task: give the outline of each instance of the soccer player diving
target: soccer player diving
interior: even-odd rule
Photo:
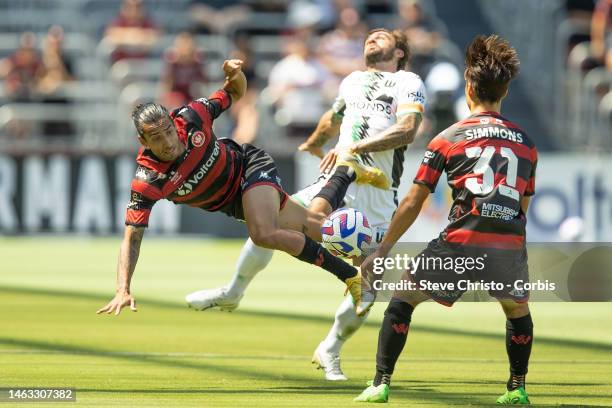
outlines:
[[[528,281],[526,241],[526,215],[531,195],[535,194],[535,173],[537,162],[537,151],[533,142],[521,128],[500,114],[501,104],[508,92],[509,84],[518,72],[519,60],[516,52],[507,41],[492,35],[476,37],[467,48],[465,58],[465,95],[472,116],[449,127],[430,142],[411,189],[401,203],[379,248],[364,261],[361,268],[364,279],[374,280],[373,267],[376,258],[385,258],[396,243],[415,221],[428,195],[433,192],[442,172],[446,172],[453,199],[448,225],[437,239],[432,240],[418,257],[435,258],[484,257],[484,268],[461,275],[434,262],[405,271],[401,279],[416,283],[416,290],[396,291],[387,307],[379,334],[374,381],[354,400],[361,402],[387,402],[392,375],[397,361],[405,345],[413,312],[419,303],[431,299],[450,307],[465,292],[457,287],[460,279],[502,282],[505,289],[488,292],[500,302],[506,317],[506,347],[510,368],[507,391],[496,400],[500,404],[529,404],[525,383],[533,337],[533,325],[528,304],[529,291],[514,288],[512,284],[519,280]],[[454,289],[420,290],[427,283],[454,283]]]
[[[220,211],[246,223],[249,236],[256,245],[265,248],[282,250],[305,262],[316,265],[330,272],[345,283],[355,302],[355,308],[360,309],[361,281],[357,268],[336,257],[320,245],[323,214],[308,210],[291,199],[282,189],[274,160],[264,151],[249,144],[239,145],[230,139],[216,137],[212,129],[212,122],[233,103],[245,94],[247,83],[239,60],[226,60],[223,65],[225,80],[223,87],[209,97],[196,100],[169,113],[161,104],[148,103],[137,106],[131,114],[142,146],[137,158],[138,167],[131,185],[131,195],[126,214],[126,226],[118,260],[116,293],[113,299],[96,313],[119,314],[123,307],[129,306],[131,310],[136,311],[136,305],[130,286],[137,262],[142,238],[155,202],[162,199],[211,211]],[[320,193],[334,210],[351,182],[374,181],[384,176],[380,171],[363,166],[354,160],[337,167],[326,186]]]
[[[366,215],[373,230],[374,239],[370,249],[374,249],[380,242],[397,207],[397,189],[403,172],[405,151],[416,135],[426,105],[426,95],[424,85],[419,76],[411,72],[406,71],[410,56],[407,38],[402,32],[378,28],[370,31],[365,39],[363,54],[366,70],[353,72],[341,82],[335,103],[321,118],[314,132],[299,149],[323,159],[320,166],[323,174],[312,184],[292,196],[295,200],[314,211],[329,214],[332,208],[323,197],[331,175],[324,173],[336,164],[341,168],[345,153],[356,156],[359,162],[372,167],[389,176],[390,185],[378,184],[352,184],[344,198],[344,205],[358,209]],[[194,292],[186,296],[189,306],[201,311],[216,307],[231,311],[237,307],[247,287],[257,273],[265,268],[271,260],[274,251],[256,246],[252,240],[248,240],[241,252],[233,279],[227,286]],[[356,313],[351,299],[348,295],[335,312],[335,320],[327,335],[314,352],[313,362],[324,371],[326,380],[347,380],[341,368],[340,352],[346,341],[361,327],[367,316]],[[324,158],[322,147],[339,133],[339,139],[335,147]]]

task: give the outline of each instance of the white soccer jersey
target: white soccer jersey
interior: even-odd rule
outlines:
[[[387,72],[355,71],[345,78],[340,85],[339,94],[333,107],[334,111],[343,116],[337,148],[346,147],[356,141],[376,136],[396,123],[402,115],[413,112],[424,113],[426,94],[424,84],[418,75],[407,71]],[[346,204],[364,212],[372,225],[385,226],[389,223],[397,207],[397,191],[404,166],[404,159],[407,146],[392,150],[360,154],[360,158],[365,164],[382,169],[392,182],[392,190],[382,190],[366,184],[350,184],[345,200]]]
[[[343,116],[339,139],[337,147],[341,148],[350,145],[356,141],[373,137],[395,124],[402,115],[413,112],[423,113],[426,100],[425,87],[420,77],[413,73],[401,70],[397,72],[356,71],[347,76],[341,83],[338,96],[333,106],[334,111]],[[364,164],[379,168],[386,173],[392,182],[392,187],[397,188],[403,170],[404,154],[407,147],[405,146],[397,149],[380,152],[365,153],[359,155]]]

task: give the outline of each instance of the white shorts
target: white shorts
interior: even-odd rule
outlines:
[[[370,248],[376,248],[382,240],[387,230],[394,213],[397,208],[397,192],[393,190],[384,190],[365,184],[361,184],[351,183],[344,198],[345,206],[357,209],[364,213],[372,229],[373,237]],[[316,182],[293,194],[292,198],[302,205],[308,207],[313,199],[325,185],[330,175],[321,175]]]

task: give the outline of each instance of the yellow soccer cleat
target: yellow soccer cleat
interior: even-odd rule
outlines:
[[[351,168],[355,172],[356,178],[355,182],[359,184],[368,184],[381,189],[388,190],[391,186],[389,179],[382,170],[360,163],[354,155],[343,155],[339,159],[335,166],[346,166]]]
[[[353,304],[357,306],[361,304],[361,275],[358,273],[356,276],[349,278],[344,281],[347,287],[345,291],[345,295],[349,292],[353,300]]]

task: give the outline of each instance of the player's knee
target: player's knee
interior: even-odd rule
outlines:
[[[505,314],[508,319],[514,319],[522,317],[528,315],[530,312],[529,308],[528,303],[505,302],[501,304]]]
[[[265,228],[253,228],[250,232],[250,236],[255,245],[261,247],[269,249],[274,249],[277,247],[277,243],[276,230]]]

